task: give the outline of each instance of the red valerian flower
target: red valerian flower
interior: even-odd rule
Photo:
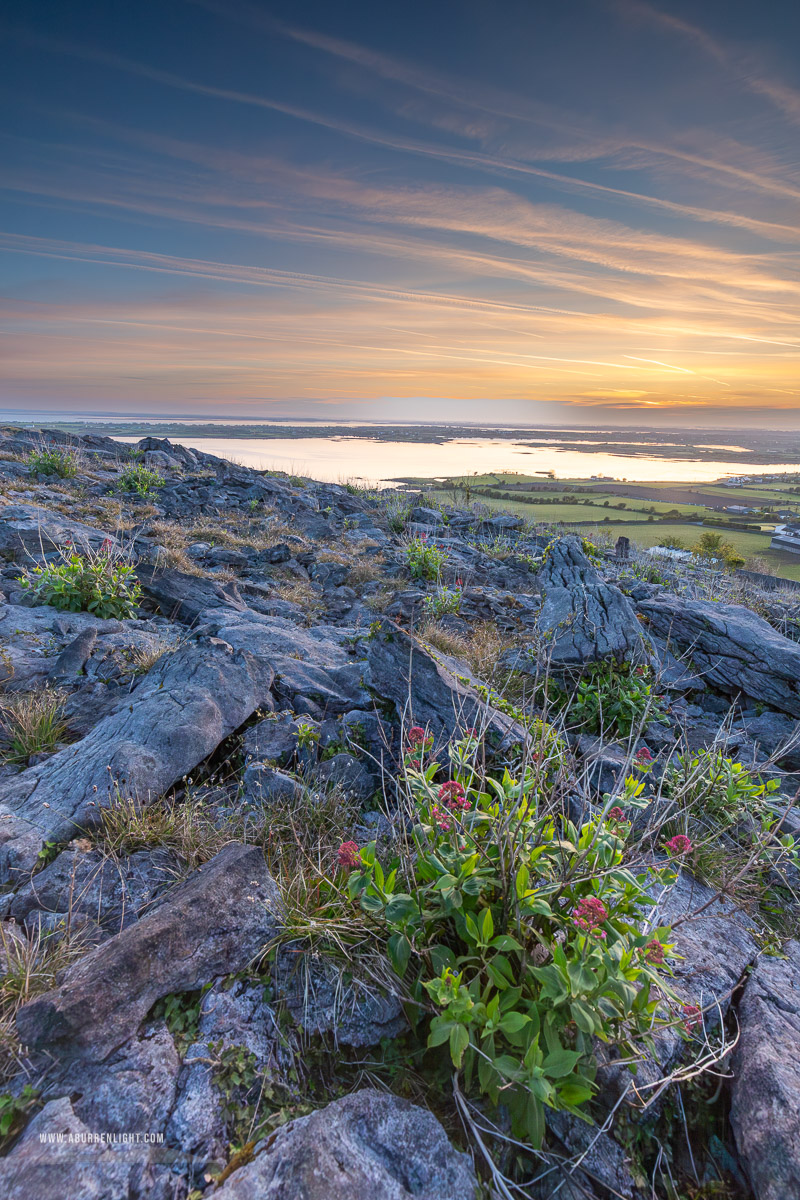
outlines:
[[[662,965],[664,962],[664,948],[658,939],[653,939],[647,943],[644,949],[644,956],[646,961],[654,965]]]
[[[679,856],[687,854],[691,852],[693,847],[689,837],[684,834],[678,834],[666,842],[666,848],[672,856]]]
[[[470,808],[470,803],[465,794],[463,786],[457,780],[449,780],[441,785],[437,794],[439,800],[446,804],[451,811],[466,810]]]
[[[362,865],[360,850],[357,844],[353,841],[348,841],[341,845],[337,853],[337,860],[339,865],[345,868],[352,870]]]
[[[625,817],[622,808],[618,806],[614,806],[608,811],[607,817],[609,820],[618,821],[624,821]]]
[[[447,832],[451,830],[453,826],[452,816],[438,805],[433,805],[431,809],[431,816],[433,821],[442,832]]]
[[[638,764],[646,764],[653,761],[653,756],[650,750],[646,747],[641,747],[635,757]]]
[[[682,1007],[684,1029],[690,1033],[703,1023],[702,1011],[698,1006],[691,1004],[684,1004]]]
[[[408,731],[407,737],[408,745],[416,747],[424,744],[426,740],[425,730],[421,727],[417,726],[412,726]]]
[[[608,917],[608,912],[605,906],[598,897],[590,896],[582,899],[572,911],[572,919],[575,926],[585,932],[595,931]]]

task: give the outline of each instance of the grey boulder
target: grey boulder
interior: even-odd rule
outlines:
[[[731,1101],[731,1120],[739,1153],[748,1170],[756,1200],[783,1200],[800,1195],[800,1113],[797,1106],[800,1093],[800,943],[793,941],[785,946],[786,959],[762,957],[747,981],[739,1006],[740,1038],[733,1060],[734,1078]]]
[[[475,1200],[477,1181],[468,1156],[452,1148],[441,1126],[431,1113],[395,1096],[372,1089],[364,1089],[281,1128],[251,1163],[234,1172],[214,1195],[220,1200],[413,1200]]]
[[[448,739],[459,731],[473,727],[488,735],[489,739],[504,747],[525,741],[526,732],[518,722],[493,706],[468,674],[462,674],[454,662],[432,654],[419,642],[385,617],[374,623],[368,643],[368,682],[373,692],[383,699],[393,702],[399,721],[407,726],[416,725],[427,727],[437,742]]]
[[[0,1160],[0,1190],[5,1200],[78,1200],[129,1200],[148,1188],[143,1175],[147,1170],[148,1151],[138,1147],[110,1146],[94,1140],[90,1129],[76,1116],[68,1097],[52,1101],[36,1114],[8,1155]]]
[[[672,647],[690,651],[693,667],[707,683],[731,696],[741,695],[795,717],[800,717],[800,645],[780,634],[762,618],[743,606],[722,604],[661,594],[658,598],[642,602],[638,607],[653,633],[670,641]]]
[[[554,668],[579,668],[590,662],[609,660],[646,663],[649,657],[638,619],[627,597],[615,586],[604,582],[574,537],[553,541],[537,576],[537,586],[542,590],[543,602],[536,624],[537,634],[542,643],[541,650]]]
[[[28,769],[0,788],[0,880],[6,881],[32,869],[45,842],[65,842],[99,821],[100,810],[112,803],[117,790],[144,803],[155,799],[211,753],[224,738],[236,730],[268,698],[273,672],[266,662],[218,641],[187,643],[173,654],[164,657],[131,694],[129,703],[98,723],[82,741],[67,747],[44,762]]]

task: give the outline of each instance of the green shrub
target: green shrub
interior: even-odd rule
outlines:
[[[74,478],[78,473],[78,460],[76,454],[68,449],[42,448],[29,452],[26,461],[32,473],[45,477],[56,476],[60,478]]]
[[[462,595],[462,589],[459,585],[453,588],[443,587],[438,588],[436,594],[426,596],[423,603],[424,612],[428,616],[437,618],[448,613],[458,613],[461,607]]]
[[[33,1108],[37,1106],[40,1094],[31,1084],[25,1084],[21,1091],[18,1095],[7,1093],[0,1094],[0,1150],[4,1149],[7,1141],[10,1145],[11,1139],[18,1133],[24,1125]]]
[[[653,675],[648,667],[603,662],[590,665],[578,681],[572,694],[549,682],[548,697],[555,711],[567,711],[569,724],[580,728],[591,734],[615,734],[627,738],[633,731],[642,730],[651,720],[668,723],[661,697],[652,693]]]
[[[442,568],[447,560],[446,553],[435,544],[429,541],[423,536],[416,536],[406,545],[406,562],[409,568],[413,579],[432,581],[438,579]]]
[[[523,778],[477,779],[472,766],[479,741],[468,734],[454,756],[454,777],[437,786],[438,763],[423,767],[431,741],[421,728],[406,757],[407,779],[415,810],[411,854],[382,868],[373,844],[361,850],[351,842],[341,847],[339,862],[350,871],[346,890],[383,933],[392,967],[409,989],[411,1019],[431,1049],[445,1045],[466,1090],[476,1090],[510,1112],[514,1134],[538,1148],[543,1140],[545,1107],[588,1117],[583,1107],[594,1094],[597,1039],[636,1060],[660,1021],[658,997],[672,994],[661,968],[670,950],[668,928],[648,929],[644,912],[653,906],[646,887],[675,878],[668,866],[636,875],[623,864],[629,826],[616,810],[579,828],[547,812],[540,764],[527,768]],[[628,803],[634,804],[638,785],[629,791]]]
[[[121,492],[134,492],[143,498],[165,485],[165,479],[157,472],[140,463],[135,463],[126,467],[120,472],[117,482],[117,490]]]
[[[754,770],[714,749],[703,749],[671,761],[664,775],[663,791],[672,804],[663,824],[664,832],[686,836],[691,844],[691,866],[693,873],[712,886],[721,889],[740,905],[761,918],[763,924],[790,937],[796,933],[799,901],[790,877],[800,869],[800,845],[791,834],[783,831],[783,816],[789,802],[779,794],[779,780],[763,780]]]
[[[135,616],[140,597],[140,587],[132,565],[122,562],[114,552],[112,544],[108,538],[98,551],[87,551],[81,555],[72,545],[62,549],[60,561],[50,562],[27,571],[21,582],[33,599],[63,611],[75,612],[88,611],[102,619],[112,618],[121,619]]]

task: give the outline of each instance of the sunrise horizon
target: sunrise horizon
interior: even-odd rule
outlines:
[[[800,14],[778,0],[755,13],[744,4],[582,0],[568,10],[520,4],[407,6],[401,22],[366,5],[221,4],[210,0],[138,5],[135,14],[88,1],[69,8],[39,0],[4,27],[7,61],[1,86],[14,120],[5,128],[0,221],[3,351],[2,409],[165,413],[195,418],[398,420],[529,425],[792,429],[800,421],[797,128],[800,123]]]

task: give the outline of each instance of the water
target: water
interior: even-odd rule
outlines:
[[[713,461],[638,454],[631,456],[527,446],[517,442],[488,438],[461,438],[438,444],[380,441],[358,437],[315,437],[284,439],[207,438],[181,434],[180,443],[257,469],[273,469],[331,482],[357,481],[388,487],[394,479],[407,477],[440,478],[490,472],[514,471],[529,475],[553,470],[559,479],[585,479],[597,474],[633,482],[711,482],[725,475],[778,473],[797,470],[797,463],[761,465],[721,458]],[[139,438],[123,437],[118,440],[133,443]]]

